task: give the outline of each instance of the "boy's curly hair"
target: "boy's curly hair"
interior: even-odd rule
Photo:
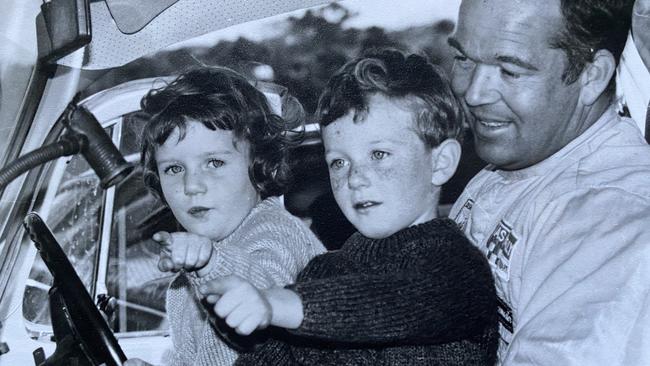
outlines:
[[[422,56],[414,54],[406,55],[398,50],[390,49],[371,50],[359,58],[347,63],[332,76],[320,97],[317,112],[317,118],[321,126],[326,126],[350,112],[354,113],[354,122],[363,120],[368,112],[369,97],[375,94],[383,94],[389,98],[410,103],[419,136],[429,148],[434,148],[448,138],[460,140],[462,134],[465,115],[461,105],[451,90],[450,84],[442,71]]]
[[[166,141],[174,129],[179,128],[180,139],[184,138],[188,122],[196,120],[212,131],[218,129],[232,131],[237,139],[249,141],[250,147],[249,177],[253,185],[263,198],[283,194],[289,181],[290,174],[287,160],[288,150],[298,142],[297,135],[289,133],[284,118],[272,112],[265,95],[257,89],[245,78],[233,70],[222,67],[204,67],[186,72],[164,87],[151,90],[141,101],[141,108],[148,120],[143,129],[141,145],[141,161],[145,185],[164,202],[155,155],[156,149]],[[294,99],[293,107],[298,102]]]

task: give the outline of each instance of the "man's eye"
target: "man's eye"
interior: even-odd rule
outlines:
[[[463,68],[468,68],[472,67],[473,62],[466,56],[461,54],[456,54],[454,57],[454,65],[459,66]]]
[[[208,166],[214,168],[218,168],[224,165],[225,163],[222,161],[218,159],[210,159],[208,162]]]
[[[381,160],[387,157],[389,154],[388,152],[377,150],[376,150],[372,152],[372,159],[377,160]]]
[[[515,72],[510,71],[502,67],[500,70],[501,74],[509,78],[511,78],[516,79],[520,77],[520,74]]]
[[[345,165],[345,161],[342,159],[333,159],[329,165],[331,170],[337,170],[343,168]]]
[[[181,173],[183,170],[183,168],[181,166],[177,165],[170,165],[164,169],[164,173],[167,174],[173,175]]]

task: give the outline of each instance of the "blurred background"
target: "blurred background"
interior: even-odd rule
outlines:
[[[230,67],[256,80],[269,81],[285,86],[303,105],[307,114],[307,123],[312,123],[319,95],[331,75],[347,61],[360,55],[367,49],[381,47],[392,47],[408,52],[425,55],[446,72],[450,72],[453,64],[452,50],[447,43],[447,38],[454,30],[460,0],[441,0],[424,2],[417,0],[392,1],[386,0],[357,0],[338,2],[242,24],[218,31],[171,46],[157,53],[115,69],[85,72],[89,82],[84,94],[89,95],[129,80],[142,78],[177,74],[187,69],[202,65],[218,65]],[[311,197],[323,189],[327,192],[329,186],[317,182],[327,181],[327,176],[321,176],[326,169],[317,152],[318,146],[304,146],[294,154],[295,165],[302,167],[291,192],[300,192],[299,197]],[[453,203],[467,182],[484,164],[475,156],[469,134],[465,139],[461,165],[456,175],[443,189],[441,200],[444,206]],[[288,208],[298,216],[306,215],[308,198],[288,201]],[[327,210],[338,210],[335,205]]]

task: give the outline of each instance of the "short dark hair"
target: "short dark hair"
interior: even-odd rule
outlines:
[[[347,63],[332,76],[320,97],[316,115],[321,126],[326,126],[350,112],[354,112],[354,122],[361,120],[368,114],[369,97],[376,94],[381,94],[389,98],[412,102],[413,114],[417,132],[427,147],[434,148],[448,138],[460,139],[463,130],[464,114],[462,107],[452,91],[448,80],[441,69],[431,63],[423,56],[413,54],[407,55],[395,49],[371,50],[361,57]]]
[[[602,49],[608,50],[613,56],[618,66],[630,27],[632,11],[634,0],[560,0],[560,7],[563,17],[564,28],[551,40],[551,46],[562,50],[567,54],[568,64],[563,73],[562,78],[569,85],[577,80],[587,63],[592,62],[595,52]],[[615,91],[615,78],[612,78],[607,88],[606,92],[610,94]]]
[[[287,157],[289,148],[298,143],[296,136],[288,133],[284,119],[273,112],[269,106],[266,96],[241,75],[230,69],[222,67],[202,67],[182,74],[169,84],[160,88],[150,90],[141,102],[141,108],[148,120],[143,129],[141,147],[141,162],[144,172],[144,183],[152,192],[165,202],[160,182],[155,155],[156,149],[166,141],[174,129],[179,128],[180,138],[184,138],[187,126],[190,120],[199,122],[211,130],[221,129],[233,132],[236,139],[249,141],[250,147],[250,157],[249,176],[253,185],[263,198],[283,194],[288,183],[290,175]]]

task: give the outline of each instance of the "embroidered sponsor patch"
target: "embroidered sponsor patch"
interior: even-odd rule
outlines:
[[[464,231],[469,220],[472,208],[474,204],[474,202],[471,198],[466,200],[454,219],[454,220],[462,231]]]
[[[517,238],[512,231],[512,227],[502,220],[499,223],[489,238],[486,244],[487,250],[486,256],[488,260],[499,275],[507,280],[509,277],[509,272],[510,260],[513,248],[517,241]]]

